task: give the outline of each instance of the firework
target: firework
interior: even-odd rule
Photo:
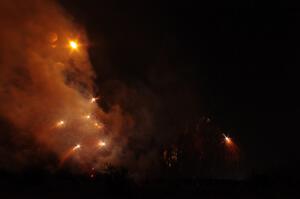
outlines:
[[[227,154],[227,158],[233,160],[238,160],[239,158],[239,149],[238,147],[230,137],[224,134],[223,133],[224,139],[224,141],[223,141],[225,145]]]
[[[94,125],[95,127],[99,129],[103,129],[103,127],[104,127],[102,123],[95,122]]]
[[[91,117],[91,115],[89,114],[87,115],[85,115],[84,118],[86,119],[90,119]]]
[[[105,147],[106,146],[106,142],[102,141],[99,141],[98,144],[99,147]]]
[[[81,146],[82,145],[78,144],[77,145],[73,147],[73,151],[77,150],[81,148]]]
[[[94,103],[100,98],[96,97],[92,97],[90,101],[92,103]]]
[[[230,145],[234,144],[233,143],[232,139],[224,134],[223,133],[225,144]]]
[[[72,40],[70,42],[69,40],[69,45],[71,49],[75,50],[78,49],[78,43],[76,41]]]
[[[64,126],[65,125],[65,121],[61,120],[56,123],[56,127],[59,127],[57,128]]]

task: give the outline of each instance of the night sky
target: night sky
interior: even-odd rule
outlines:
[[[89,52],[92,63],[97,73],[97,86],[103,98],[103,107],[114,100],[125,104],[129,110],[133,110],[135,102],[146,107],[156,103],[160,104],[156,122],[157,128],[168,130],[170,126],[204,115],[209,117],[235,140],[240,147],[246,167],[257,172],[268,173],[277,172],[295,174],[299,158],[298,151],[298,101],[296,97],[298,90],[298,74],[296,70],[299,64],[299,13],[287,8],[293,5],[272,5],[283,9],[271,9],[269,4],[263,5],[258,1],[249,1],[242,3],[238,1],[213,1],[209,3],[202,3],[191,1],[100,1],[60,0],[62,4],[76,22],[86,29],[90,44]],[[120,84],[135,91],[139,97],[124,99],[119,95]],[[153,96],[144,104],[138,100]]]

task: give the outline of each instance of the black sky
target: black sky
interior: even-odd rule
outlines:
[[[106,1],[60,0],[64,7],[74,17],[74,21],[86,28],[90,41],[90,55],[92,63],[97,73],[97,84],[104,97],[109,97],[109,91],[104,89],[104,85],[113,80],[119,80],[129,87],[136,89],[143,95],[143,88],[154,94],[163,106],[163,117],[170,123],[183,119],[188,119],[198,115],[208,115],[223,129],[236,139],[242,150],[249,168],[265,172],[283,172],[296,171],[299,156],[297,152],[298,134],[298,104],[297,95],[298,89],[299,41],[300,33],[299,12],[295,12],[286,5],[276,5],[280,9],[271,9],[269,4],[263,5],[257,2],[249,1],[242,3],[232,1],[224,3],[216,1],[208,3],[197,3],[193,1],[121,1],[116,0]]]

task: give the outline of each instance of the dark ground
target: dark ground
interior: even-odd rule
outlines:
[[[98,174],[93,179],[86,176],[74,175],[63,172],[61,173],[51,174],[44,172],[24,172],[20,175],[6,173],[2,173],[0,182],[1,192],[1,198],[91,198],[125,198],[180,198],[298,198],[299,194],[297,187],[298,182],[289,178],[269,176],[254,176],[244,180],[236,180],[188,178],[176,178],[172,177],[147,180],[137,183],[130,179],[126,173]]]

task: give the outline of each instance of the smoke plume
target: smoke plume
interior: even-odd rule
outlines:
[[[226,151],[218,144],[223,137],[217,129],[210,127],[210,118],[202,118],[200,122],[191,120],[195,102],[185,87],[181,89],[170,89],[170,81],[163,75],[159,78],[159,74],[165,74],[161,70],[155,76],[154,83],[167,81],[161,89],[161,93],[167,93],[165,102],[161,100],[145,86],[139,84],[140,90],[132,88],[117,80],[107,81],[102,87],[110,96],[104,96],[95,92],[96,88],[94,82],[96,75],[90,62],[88,51],[89,43],[83,28],[74,23],[69,15],[54,0],[1,0],[0,5],[0,153],[0,169],[15,170],[38,166],[56,171],[63,167],[79,172],[100,171],[107,167],[108,162],[114,166],[123,166],[129,169],[130,173],[135,176],[142,174],[153,176],[165,168],[170,169],[180,167],[182,172],[186,171],[192,175],[201,168],[202,176],[209,169],[215,172],[210,165],[220,166],[215,162],[221,158],[217,155],[216,151]],[[192,121],[186,130],[184,119]],[[102,98],[107,100],[104,104]]]
[[[1,28],[0,35],[0,116],[2,125],[0,153],[1,158],[0,163],[0,168],[19,169],[35,163],[43,162],[51,162],[51,168],[60,167],[70,162],[83,170],[93,168],[100,169],[108,162],[114,165],[121,165],[128,161],[132,156],[131,152],[124,153],[128,141],[126,133],[134,124],[132,118],[124,113],[118,105],[112,106],[109,112],[105,112],[98,106],[101,96],[96,96],[93,83],[95,76],[87,53],[88,41],[82,28],[74,24],[72,20],[56,2],[49,0],[44,1],[34,0],[23,1],[19,0],[5,0],[0,2],[0,24]],[[70,42],[77,42],[75,47],[70,46]]]

